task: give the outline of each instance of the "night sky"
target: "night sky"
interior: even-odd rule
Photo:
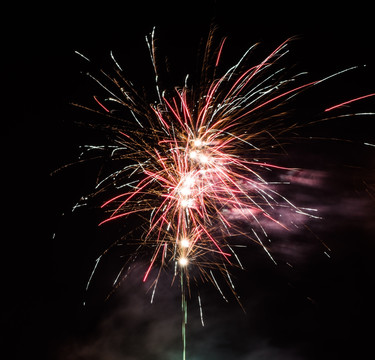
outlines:
[[[291,44],[290,67],[308,72],[308,79],[321,78],[357,64],[358,69],[304,93],[292,103],[295,115],[305,122],[319,118],[325,108],[352,98],[375,92],[375,49],[370,5],[353,4],[351,8],[325,8],[326,4],[254,5],[235,0],[226,2],[204,1],[137,3],[117,5],[106,2],[79,9],[63,4],[49,8],[33,7],[9,10],[9,34],[2,43],[5,99],[2,120],[2,244],[1,299],[2,349],[8,359],[93,360],[181,360],[181,309],[178,284],[171,287],[168,273],[161,277],[154,303],[150,304],[149,284],[141,281],[145,264],[141,264],[113,295],[105,301],[123,258],[120,249],[115,249],[101,263],[87,292],[86,285],[98,256],[121,235],[122,228],[96,226],[104,216],[97,207],[71,210],[80,198],[93,190],[101,162],[82,163],[54,171],[78,159],[81,145],[106,141],[104,135],[77,123],[88,123],[93,115],[72,106],[71,101],[90,105],[98,87],[81,73],[89,69],[75,51],[88,55],[97,68],[111,64],[110,54],[112,50],[132,81],[142,87],[153,86],[153,73],[144,37],[156,26],[160,57],[167,56],[178,86],[183,84],[185,74],[196,70],[198,45],[207,35],[211,22],[218,26],[218,36],[228,36],[223,62],[230,67],[254,42],[261,42],[261,54],[266,55],[289,36],[299,37]],[[204,283],[200,289],[205,327],[201,325],[197,296],[190,300],[187,336],[187,359],[192,360],[285,360],[364,358],[372,351],[375,283],[375,147],[363,143],[375,144],[374,115],[341,118],[302,129],[299,138],[288,143],[286,164],[305,169],[293,178],[297,185],[284,193],[295,202],[318,208],[322,219],[301,222],[299,230],[289,233],[271,232],[277,267],[260,247],[251,245],[240,254],[247,270],[232,272],[243,307],[227,292],[228,304],[213,286]],[[375,102],[373,97],[352,104],[339,113],[375,112]],[[325,256],[323,242],[331,249]]]

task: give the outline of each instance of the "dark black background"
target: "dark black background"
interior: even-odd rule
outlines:
[[[300,105],[319,113],[323,109],[341,101],[374,92],[375,56],[370,6],[357,2],[349,7],[333,7],[323,3],[264,4],[241,1],[161,2],[68,4],[7,9],[7,29],[3,30],[2,202],[2,309],[3,350],[11,360],[29,357],[53,359],[179,359],[181,346],[178,289],[163,284],[154,305],[149,304],[150,294],[134,278],[105,303],[104,298],[110,286],[118,259],[115,253],[102,270],[88,293],[84,290],[96,258],[118,234],[115,230],[106,232],[95,227],[101,215],[97,210],[70,212],[80,197],[92,189],[99,165],[72,166],[51,176],[56,169],[75,160],[79,153],[77,146],[101,140],[100,135],[72,123],[89,119],[91,115],[71,107],[70,102],[89,101],[96,90],[80,72],[85,70],[82,59],[73,53],[76,49],[94,59],[99,67],[109,60],[109,51],[113,50],[131,79],[142,85],[152,84],[152,72],[144,36],[156,26],[161,52],[166,51],[179,84],[195,64],[200,40],[206,36],[212,22],[217,23],[219,36],[228,36],[228,52],[225,59],[230,66],[252,44],[259,41],[270,51],[291,35],[300,37],[293,45],[295,64],[316,79],[354,65],[368,65],[305,96]],[[312,128],[312,135],[354,140],[350,143],[313,141],[291,150],[296,162],[303,159],[305,168],[329,171],[329,178],[322,189],[315,190],[316,202],[325,204],[324,222],[316,226],[317,235],[332,248],[329,260],[319,246],[300,245],[298,254],[284,258],[276,268],[264,253],[254,250],[254,257],[248,260],[247,271],[236,274],[245,314],[233,297],[225,304],[216,290],[202,289],[206,326],[200,327],[196,298],[192,299],[190,327],[188,331],[188,359],[339,359],[346,355],[359,359],[371,348],[374,280],[374,166],[375,148],[362,144],[375,142],[372,123],[374,116],[337,120]],[[375,111],[373,98],[355,104],[346,111]],[[314,236],[302,235],[308,241],[319,242]],[[293,269],[284,264],[288,261],[295,265]]]

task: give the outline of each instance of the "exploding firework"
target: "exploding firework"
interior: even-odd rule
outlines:
[[[105,92],[107,96],[94,96],[95,107],[78,106],[104,115],[108,121],[102,129],[110,134],[111,145],[85,146],[83,153],[108,152],[112,170],[100,179],[91,196],[100,200],[105,217],[99,224],[132,222],[137,230],[125,235],[126,243],[131,243],[135,249],[129,256],[128,264],[141,257],[148,260],[143,276],[144,282],[152,277],[154,293],[162,270],[170,271],[173,279],[178,279],[181,287],[183,311],[186,317],[186,298],[192,283],[211,282],[225,298],[216,276],[220,273],[237,298],[229,269],[234,266],[243,268],[236,250],[250,241],[260,245],[272,261],[276,262],[269,248],[268,226],[286,232],[293,226],[293,216],[316,217],[315,209],[299,207],[277,189],[278,177],[273,174],[292,170],[274,162],[274,156],[282,147],[283,138],[298,126],[287,121],[287,107],[289,100],[303,90],[327,79],[305,82],[301,80],[303,72],[288,77],[285,69],[279,64],[288,51],[289,40],[282,43],[259,63],[248,65],[249,57],[256,47],[250,47],[234,65],[223,71],[220,65],[225,42],[215,43],[213,33],[209,35],[203,59],[200,79],[191,85],[187,75],[184,85],[173,89],[162,89],[160,71],[156,53],[156,42],[153,32],[146,38],[155,74],[156,101],[148,101],[125,75],[123,70],[111,52],[114,67],[110,73],[102,70],[99,76],[87,73]],[[114,283],[119,284],[129,266],[124,265]],[[292,214],[284,220],[280,215],[281,211]],[[347,102],[325,109],[330,112]],[[185,321],[183,319],[183,338],[185,343]],[[99,256],[88,284],[100,260]],[[89,62],[88,57],[76,52]]]
[[[198,276],[218,286],[214,276],[214,270],[222,273],[229,279],[228,267],[235,265],[242,266],[229,240],[239,236],[258,243],[274,261],[263,239],[268,239],[265,218],[285,230],[289,225],[278,220],[277,209],[286,208],[295,213],[312,216],[308,209],[301,209],[275,190],[275,183],[268,180],[273,170],[290,170],[269,162],[270,151],[282,146],[278,140],[296,125],[286,125],[284,106],[288,99],[307,87],[314,85],[316,81],[292,87],[301,73],[285,80],[282,68],[277,67],[277,62],[286,54],[289,41],[285,41],[259,63],[248,67],[243,64],[254,46],[248,49],[238,62],[221,75],[217,75],[225,38],[215,50],[211,34],[208,38],[201,79],[197,90],[188,86],[187,78],[183,87],[177,87],[172,91],[160,91],[154,32],[147,39],[156,77],[156,92],[159,100],[150,105],[136,90],[130,81],[124,77],[122,69],[111,53],[115,66],[114,74],[103,73],[105,82],[88,73],[110,95],[103,100],[93,96],[97,104],[100,112],[113,120],[109,126],[113,143],[111,147],[111,160],[122,165],[98,183],[96,194],[116,192],[114,196],[108,198],[101,206],[109,214],[100,224],[117,221],[122,221],[136,214],[146,222],[141,225],[143,232],[137,242],[138,246],[137,253],[152,251],[148,268],[143,277],[145,282],[154,267],[174,267],[174,275],[181,273],[189,286],[191,276]],[[86,150],[103,150],[109,147],[87,146]],[[214,66],[208,61],[212,56]]]

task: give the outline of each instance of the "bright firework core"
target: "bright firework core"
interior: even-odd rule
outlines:
[[[186,238],[182,238],[180,241],[180,246],[183,248],[188,248],[190,245],[190,243],[188,239]]]
[[[181,257],[179,260],[179,262],[180,266],[184,267],[188,265],[189,262],[187,258],[185,257]]]
[[[195,139],[192,141],[194,146],[195,147],[197,148],[202,147],[203,143],[201,139],[197,138],[198,139]]]
[[[195,202],[194,199],[190,198],[186,198],[188,199],[182,199],[181,202],[181,207],[186,208],[190,208],[194,207]]]
[[[210,156],[203,149],[206,145],[201,138],[197,138],[193,140],[192,141],[192,149],[190,150],[188,155],[191,160],[193,160],[202,165],[204,165],[208,164],[210,160]]]

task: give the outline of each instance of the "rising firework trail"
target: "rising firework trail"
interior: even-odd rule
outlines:
[[[260,62],[249,65],[249,57],[256,48],[252,45],[238,61],[225,70],[220,69],[226,40],[216,43],[211,31],[206,45],[199,79],[192,86],[187,75],[184,86],[163,89],[154,31],[146,38],[155,76],[155,95],[157,100],[150,101],[137,90],[111,52],[114,67],[111,73],[101,70],[99,75],[86,74],[105,91],[105,96],[93,96],[93,107],[75,105],[104,115],[107,121],[101,128],[109,134],[111,145],[85,146],[83,156],[93,153],[106,153],[109,157],[112,169],[98,181],[95,191],[90,196],[101,200],[101,207],[106,215],[99,225],[132,222],[137,229],[124,236],[127,244],[133,244],[134,250],[116,278],[114,286],[118,285],[136,259],[148,259],[142,280],[152,282],[153,298],[162,269],[169,271],[173,280],[178,279],[181,289],[182,309],[183,359],[186,357],[186,337],[187,301],[193,284],[200,282],[211,282],[226,300],[218,275],[227,283],[234,295],[238,299],[230,273],[230,267],[244,268],[235,249],[245,246],[250,241],[262,247],[269,258],[276,263],[269,247],[268,225],[285,232],[294,226],[292,221],[283,221],[279,213],[287,211],[294,216],[317,217],[316,209],[299,207],[278,190],[274,174],[291,170],[272,161],[273,156],[281,150],[284,137],[296,128],[297,124],[288,124],[286,108],[289,100],[302,91],[327,79],[302,83],[303,73],[286,76],[286,70],[279,64],[288,51],[289,40],[283,42]],[[97,260],[89,280],[88,287],[102,255]],[[346,102],[326,109],[332,111]],[[77,52],[81,57],[90,62],[89,58]]]

